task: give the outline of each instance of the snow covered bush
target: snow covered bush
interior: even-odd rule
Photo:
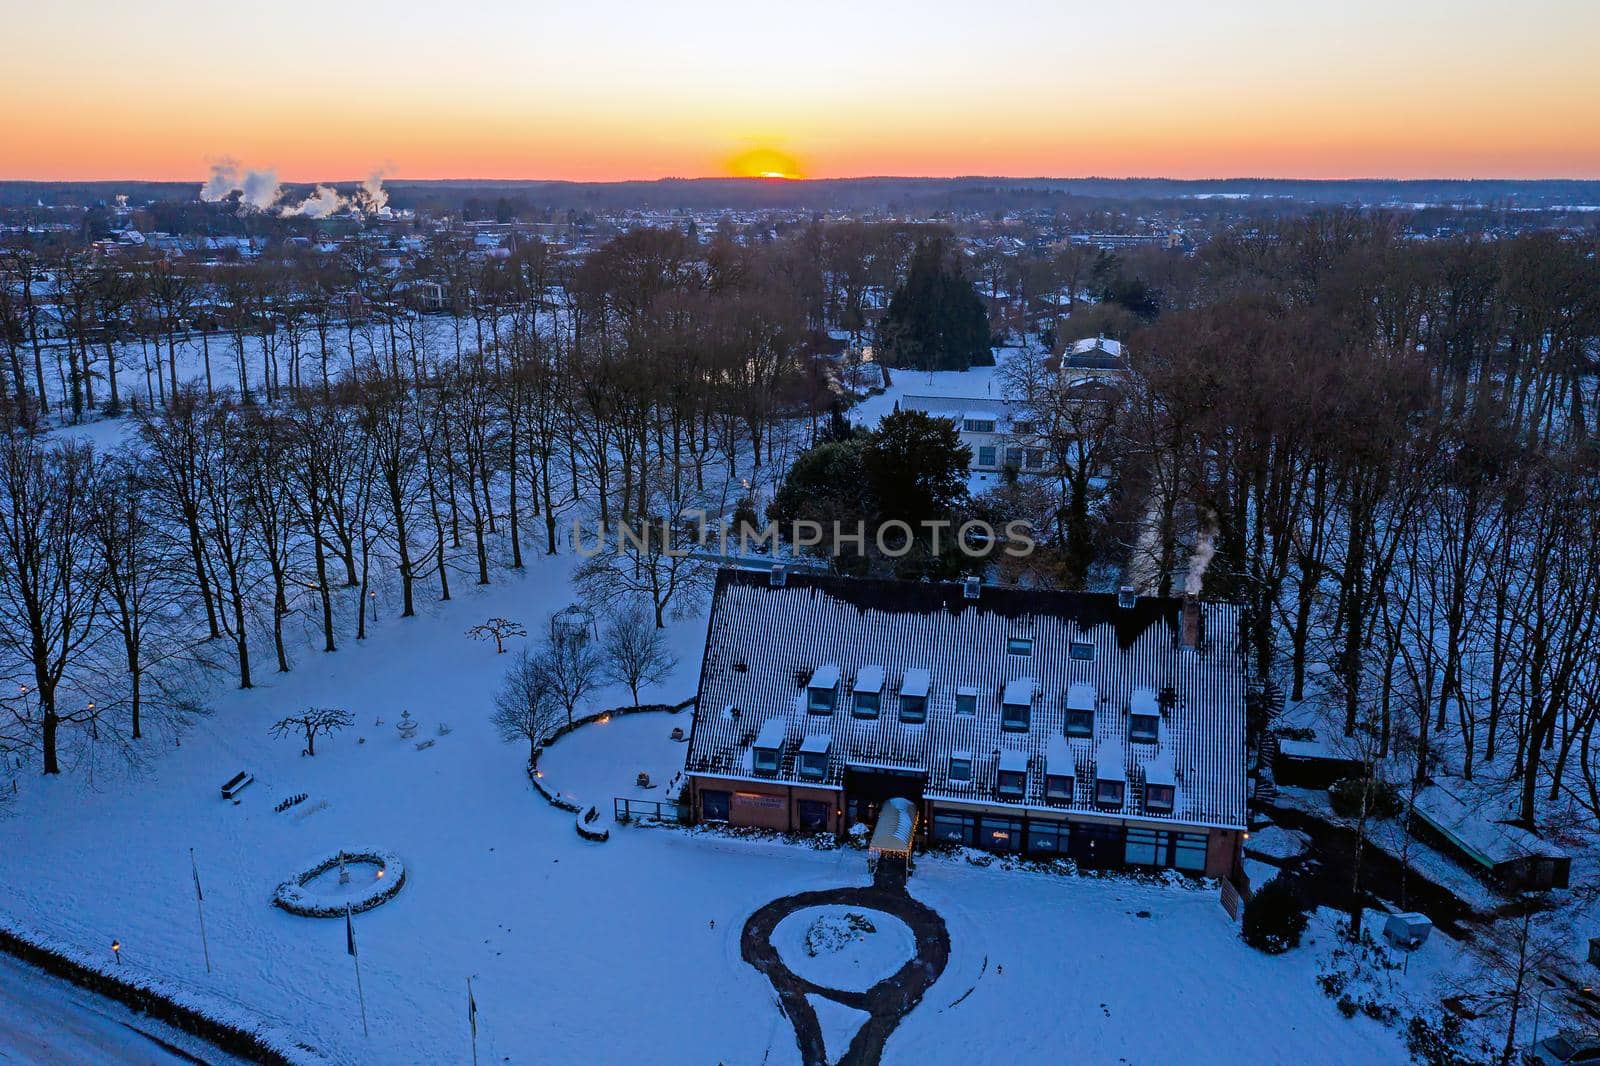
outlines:
[[[1241,936],[1247,944],[1269,954],[1281,954],[1297,946],[1308,922],[1297,892],[1285,877],[1277,877],[1270,881],[1254,894],[1245,905],[1242,922]]]
[[[1333,783],[1329,790],[1329,801],[1334,811],[1342,817],[1356,818],[1362,815],[1362,779],[1344,778]],[[1387,819],[1396,816],[1400,810],[1399,796],[1395,787],[1385,782],[1370,779],[1365,782],[1367,789],[1367,816],[1379,819]]]

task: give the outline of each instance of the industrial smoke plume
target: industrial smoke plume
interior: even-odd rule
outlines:
[[[326,218],[343,210],[376,215],[388,206],[388,193],[383,187],[384,170],[374,170],[349,197],[342,196],[333,186],[319,184],[309,196],[294,205],[280,203],[284,193],[274,170],[246,170],[241,174],[239,161],[230,157],[224,157],[211,163],[210,172],[200,191],[200,199],[207,202],[220,202],[237,194],[240,204],[249,210],[274,212],[285,217]]]

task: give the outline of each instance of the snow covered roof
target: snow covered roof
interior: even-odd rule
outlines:
[[[1076,682],[1068,686],[1065,705],[1067,709],[1091,711],[1095,710],[1098,702],[1098,696],[1094,685],[1086,682]]]
[[[1130,713],[1142,715],[1155,715],[1159,713],[1159,704],[1155,690],[1149,687],[1142,686],[1133,690],[1129,703]]]
[[[1029,765],[1029,756],[1027,752],[1012,749],[1002,750],[999,757],[998,766],[1000,771],[1026,773]]]
[[[1031,704],[1036,687],[1036,680],[1031,677],[1023,677],[1014,679],[1007,683],[1004,690],[1003,703],[1015,706],[1027,706]]]
[[[887,800],[880,811],[869,845],[869,850],[905,853],[911,850],[917,818],[916,806],[907,799],[895,797]]]
[[[1042,768],[1070,753],[1074,777],[1107,776],[1140,784],[1147,764],[1165,752],[1179,787],[1173,811],[1145,811],[1143,788],[1130,788],[1116,815],[1240,829],[1245,821],[1244,666],[1237,647],[1238,611],[1231,604],[1203,603],[1206,639],[1197,653],[1179,650],[1180,600],[1142,596],[1130,607],[1118,608],[1115,595],[983,586],[978,600],[965,599],[959,583],[891,581],[796,573],[781,587],[771,587],[765,571],[724,570],[717,576],[686,772],[739,777],[754,740],[772,717],[784,720],[790,740],[806,735],[831,737],[827,784],[840,785],[849,764],[892,768],[922,777],[925,797],[939,801],[1105,813],[1087,793],[1071,800],[1046,795],[1046,773],[1030,774],[1022,797],[996,796],[1001,751],[1012,748]],[[882,701],[877,716],[807,714],[808,683],[829,685],[875,666],[883,671]],[[1169,694],[1158,703],[1161,743],[1130,741],[1128,708],[1137,689]],[[1031,711],[1025,733],[1002,728],[1002,702],[1025,680]],[[1092,735],[1081,740],[1064,737],[1068,703],[1095,709]],[[925,722],[900,722],[900,694],[923,698]],[[1019,630],[1031,634],[1033,654],[1021,664],[1006,646]],[[970,780],[950,779],[951,757],[971,759]],[[1094,659],[1072,659],[1070,645],[1075,640],[1094,644]],[[802,783],[797,768],[786,760],[772,780]],[[961,693],[977,695],[976,713],[955,713]],[[717,712],[730,703],[743,709],[735,718]]]
[[[803,740],[799,748],[800,752],[808,754],[827,754],[831,747],[832,737],[827,734],[808,734]]]
[[[854,692],[871,693],[881,693],[885,674],[883,667],[878,665],[869,665],[860,668],[856,673],[853,688]]]
[[[767,719],[763,724],[753,743],[752,747],[770,750],[775,750],[781,748],[787,735],[787,723],[786,718],[775,716]]]
[[[1155,757],[1146,763],[1144,769],[1146,784],[1175,786],[1176,782],[1172,762],[1171,753],[1163,748]]]
[[[1412,803],[1414,811],[1437,830],[1452,840],[1475,861],[1488,868],[1531,857],[1566,859],[1568,855],[1558,847],[1522,828],[1494,821],[1489,812],[1468,804],[1439,784],[1431,784],[1418,791]]]
[[[1051,738],[1046,751],[1046,773],[1050,775],[1076,777],[1076,760],[1070,744],[1065,737],[1058,736]]]
[[[1095,775],[1097,780],[1114,781],[1126,781],[1127,777],[1122,746],[1115,737],[1106,737],[1097,747],[1095,755]]]
[[[831,689],[838,685],[840,677],[840,671],[838,665],[830,662],[820,666],[813,672],[806,686],[812,689]]]

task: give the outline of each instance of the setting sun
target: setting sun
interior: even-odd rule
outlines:
[[[727,164],[728,174],[735,177],[772,179],[798,179],[804,176],[800,164],[792,155],[770,147],[758,147],[747,150],[732,158]]]

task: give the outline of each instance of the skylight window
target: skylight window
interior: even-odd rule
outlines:
[[[1008,639],[1007,650],[1009,654],[1019,656],[1032,656],[1033,639],[1024,637],[1012,637]]]

